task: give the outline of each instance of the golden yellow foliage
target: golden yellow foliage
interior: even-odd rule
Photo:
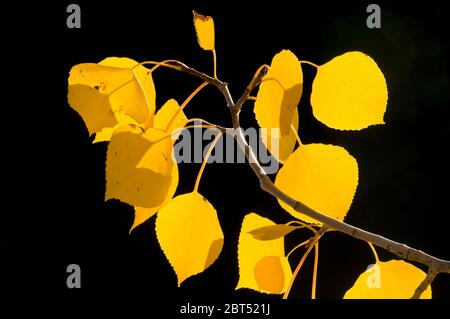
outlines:
[[[260,127],[269,131],[262,136],[267,148],[278,161],[284,162],[293,150],[296,142],[295,134],[291,130],[291,124],[298,130],[298,117],[297,106],[301,98],[303,82],[303,76],[300,63],[295,55],[290,50],[284,50],[274,56],[268,72],[260,85],[255,104],[254,111],[257,121]],[[279,148],[278,152],[273,150],[274,146],[270,138],[274,136],[270,133],[270,129],[279,129],[277,144]]]
[[[412,297],[416,289],[425,278],[426,274],[421,270],[409,263],[399,260],[393,260],[386,262],[378,262],[359,276],[353,286],[345,294],[344,299],[407,299]],[[431,287],[429,286],[422,295],[420,299],[431,299]]]
[[[265,226],[258,228],[257,228],[249,232],[255,239],[262,240],[271,240],[283,237],[284,236],[296,229],[296,228],[297,227],[284,224],[277,224],[269,226]]]
[[[198,43],[202,49],[207,50],[215,50],[215,37],[214,22],[211,16],[204,16],[193,11],[194,22],[197,38]]]
[[[159,211],[156,221],[156,231],[158,240],[163,251],[176,273],[178,280],[178,286],[186,279],[205,270],[217,259],[221,251],[224,239],[222,230],[218,220],[216,210],[203,196],[196,192],[180,195],[175,197]]]
[[[179,129],[184,127],[188,121],[186,116],[176,100],[170,99],[161,107],[155,116],[154,121],[154,127],[165,131],[169,134],[172,134],[172,138],[176,138],[180,132]]]
[[[148,70],[141,66],[137,67],[133,70],[129,67],[137,65],[137,62],[127,58],[107,58],[98,64],[90,63],[78,64],[71,69],[69,78],[68,99],[70,106],[80,114],[85,122],[90,134],[98,132],[107,127],[113,127],[117,122],[115,117],[115,113],[122,113],[131,117],[138,123],[143,123],[153,116],[155,109],[155,92],[152,79]]]
[[[323,123],[332,128],[346,130],[359,130],[375,124],[384,124],[383,118],[385,113],[388,95],[386,82],[382,73],[375,62],[367,55],[360,52],[347,52],[318,67],[316,76],[313,83],[311,98],[311,103],[313,110],[314,116]]]
[[[131,125],[124,125],[115,131],[108,146],[106,165],[106,187],[105,200],[115,198],[134,206],[147,208],[151,208],[162,205],[166,200],[174,178],[178,179],[178,174],[172,175],[175,171],[172,166],[176,165],[172,158],[172,145],[170,137],[165,133],[149,127],[145,132],[142,128]]]
[[[239,270],[239,280],[236,289],[243,288],[248,288],[267,293],[280,294],[286,290],[292,276],[292,274],[289,263],[284,253],[284,238],[279,238],[266,241],[262,241],[254,238],[250,232],[261,228],[276,225],[273,222],[254,213],[250,213],[244,217],[239,238],[238,250]]]
[[[310,207],[322,213],[339,220],[343,220],[349,209],[356,191],[358,180],[358,166],[356,160],[343,148],[338,146],[321,144],[306,144],[300,146],[290,156],[276,176],[275,185],[290,196]],[[295,217],[306,222],[313,223],[317,223],[317,221],[307,216],[296,211],[290,206],[279,200],[280,205],[288,212]]]

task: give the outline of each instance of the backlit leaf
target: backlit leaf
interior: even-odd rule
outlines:
[[[173,197],[176,191],[178,184],[179,179],[178,172],[178,164],[173,164],[171,175],[172,177],[167,194],[162,204],[154,207],[149,208],[139,207],[134,207],[135,214],[133,224],[130,229],[130,233],[138,226],[143,223],[158,212],[163,206],[167,204],[169,200]]]
[[[179,177],[173,175],[174,171],[173,166],[177,165],[172,159],[172,143],[170,137],[165,133],[155,129],[149,128],[144,132],[142,128],[131,125],[125,125],[115,131],[108,146],[106,165],[106,187],[105,200],[115,198],[134,206],[140,207],[151,208],[162,205],[165,201],[171,188],[172,179]]]
[[[279,162],[284,163],[285,161],[294,149],[297,140],[295,133],[291,130],[286,134],[280,136],[280,131],[277,129],[272,130],[268,129],[261,129],[261,137],[262,141],[267,148],[271,153]],[[291,123],[296,131],[298,131],[298,124],[299,118],[297,109],[295,109],[293,117],[293,122]]]
[[[83,118],[90,135],[103,129],[103,128],[112,127],[117,124],[117,121],[112,108],[110,104],[108,95],[99,92],[90,86],[78,84],[69,85],[68,96],[68,101],[71,107]]]
[[[359,276],[353,286],[345,294],[344,299],[407,299],[412,297],[419,284],[425,279],[426,275],[423,271],[409,263],[399,260],[393,260],[386,262],[378,262]],[[430,286],[421,294],[421,299],[431,299],[432,292]]]
[[[359,130],[367,127],[371,125],[384,124],[383,118],[385,113],[388,95],[385,78],[375,62],[366,54],[359,52],[347,52],[318,67],[316,76],[312,85],[311,103],[314,115],[321,122],[332,128],[346,130]]]
[[[254,213],[250,213],[244,218],[239,238],[238,250],[239,272],[239,280],[236,289],[243,288],[249,288],[260,292],[278,294],[284,293],[292,277],[290,266],[284,252],[284,239],[280,238],[268,241],[262,241],[254,238],[250,232],[263,227],[274,226],[275,223]]]
[[[339,220],[343,220],[347,213],[351,205],[358,183],[358,168],[357,161],[343,148],[338,146],[321,144],[306,144],[299,147],[290,156],[276,176],[275,185],[291,197],[322,213]],[[306,222],[313,223],[317,223],[317,221],[307,216],[296,211],[290,206],[279,200],[280,205],[293,216]]]
[[[93,143],[101,142],[105,142],[110,140],[113,133],[113,132],[121,126],[129,124],[137,125],[138,123],[131,117],[125,114],[121,113],[115,113],[114,115],[116,119],[117,123],[115,126],[111,127],[104,127],[101,131],[96,133]]]
[[[102,65],[120,68],[125,68],[129,69],[133,68],[134,75],[135,75],[143,91],[146,98],[147,103],[149,110],[149,116],[152,117],[154,116],[156,105],[156,93],[152,75],[149,69],[141,65],[137,66],[138,62],[132,59],[123,57],[107,57],[98,64]]]
[[[165,131],[170,134],[175,134],[171,137],[175,139],[181,131],[176,129],[184,127],[188,120],[186,116],[176,100],[170,99],[162,106],[156,114],[154,120],[154,127]]]
[[[203,196],[196,192],[180,195],[175,197],[159,211],[156,221],[156,232],[158,240],[163,251],[176,273],[179,285],[187,278],[196,274],[200,273],[210,266],[218,257],[221,251],[224,239],[222,230],[218,220],[216,210]]]
[[[296,228],[297,227],[284,224],[275,224],[277,225],[266,226],[258,228],[255,229],[249,232],[255,239],[262,240],[270,240],[277,239],[283,237],[289,233],[296,229]]]
[[[215,37],[214,22],[211,16],[204,16],[193,11],[194,23],[195,28],[198,42],[201,48],[205,50],[215,50]]]
[[[293,150],[295,145],[295,136],[291,131],[291,123],[298,129],[298,117],[297,106],[300,100],[302,94],[303,76],[300,63],[295,55],[290,50],[283,50],[274,56],[268,72],[260,86],[255,104],[254,111],[259,126],[264,129],[279,129],[278,137],[279,153],[273,150],[274,147],[269,141],[266,146],[275,158],[281,162],[284,162]]]
[[[116,67],[106,65],[90,63],[85,63],[76,65],[71,69],[69,79],[68,97],[69,103],[83,118],[91,134],[99,131],[106,126],[106,122],[111,128],[117,122],[109,120],[114,117],[114,113],[123,113],[129,115],[138,123],[143,123],[148,120],[149,116],[152,117],[155,109],[154,102],[154,88],[147,93],[144,92],[144,88],[134,71],[128,68]],[[153,87],[153,83],[150,77],[146,77],[145,82],[146,88]],[[114,58],[103,62],[111,64],[119,58]]]

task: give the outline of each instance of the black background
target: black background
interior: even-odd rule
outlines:
[[[238,280],[237,241],[243,216],[252,211],[278,222],[291,220],[274,199],[260,190],[256,179],[246,164],[213,164],[207,166],[199,190],[216,208],[225,236],[224,248],[218,260],[202,274],[190,278],[177,288],[175,275],[156,241],[153,217],[128,235],[133,219],[132,208],[117,201],[104,202],[104,166],[107,143],[92,144],[82,119],[66,104],[67,80],[70,68],[77,63],[97,62],[108,56],[126,56],[138,61],[176,59],[205,72],[212,71],[211,54],[198,48],[192,23],[192,9],[214,17],[219,78],[229,83],[232,95],[238,98],[259,65],[270,62],[274,54],[285,48],[293,51],[299,58],[321,64],[347,51],[359,50],[368,54],[378,63],[386,78],[389,94],[385,125],[352,132],[331,130],[313,118],[309,101],[310,91],[315,69],[304,65],[304,92],[299,106],[301,139],[304,143],[319,142],[344,146],[358,160],[360,178],[357,192],[346,222],[407,244],[441,258],[450,259],[448,244],[448,214],[449,174],[447,149],[449,136],[448,113],[450,94],[448,59],[447,21],[443,7],[426,3],[419,6],[379,2],[382,14],[382,29],[367,29],[367,2],[344,2],[337,4],[303,2],[239,3],[203,1],[175,3],[146,1],[117,3],[80,1],[83,28],[69,30],[66,26],[66,3],[9,10],[16,23],[6,37],[11,43],[12,59],[4,66],[14,72],[8,94],[15,97],[9,134],[20,138],[6,140],[10,163],[5,167],[6,203],[3,213],[1,291],[7,297],[49,298],[106,297],[144,298],[151,306],[170,300],[178,304],[188,300],[230,300],[278,298],[244,289],[234,291]],[[317,295],[321,298],[340,298],[373,258],[367,244],[338,233],[329,233],[321,241]],[[224,126],[231,126],[225,103],[217,90],[206,87],[186,108],[187,117],[199,117]],[[154,75],[159,107],[170,97],[181,102],[202,82],[174,71],[159,69]],[[180,168],[180,184],[176,194],[191,192],[200,164],[182,164]],[[309,259],[291,294],[292,298],[309,298],[311,263]],[[66,288],[66,266],[72,263],[80,264],[82,272],[82,289]],[[450,276],[439,275],[433,284],[433,298],[450,298]],[[253,114],[249,106],[242,113],[242,126],[255,126]],[[306,234],[287,237],[287,248],[305,238]],[[394,257],[378,249],[381,260],[388,260]],[[24,19],[31,24],[22,32],[18,31]],[[297,254],[290,260],[294,266],[301,255]]]

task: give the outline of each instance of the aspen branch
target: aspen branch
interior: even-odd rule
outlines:
[[[420,284],[416,289],[411,299],[419,299],[422,294],[428,287],[433,281],[437,273],[436,273],[431,269],[430,269],[426,277]]]
[[[234,136],[239,146],[244,153],[252,169],[259,180],[261,189],[287,204],[297,211],[320,222],[330,230],[335,230],[343,233],[360,240],[367,241],[396,255],[402,259],[417,262],[428,267],[428,274],[426,278],[419,286],[416,290],[413,297],[417,297],[423,292],[439,273],[450,273],[450,261],[437,258],[419,250],[395,241],[359,228],[342,221],[335,219],[313,209],[289,196],[275,186],[259,163],[254,152],[245,139],[240,123],[239,116],[240,108],[242,104],[262,77],[266,74],[267,68],[264,67],[259,69],[260,74],[256,74],[251,84],[246,89],[244,93],[239,100],[235,104],[227,83],[215,78],[211,77],[201,72],[191,68],[178,61],[171,60],[168,63],[172,64],[179,70],[202,79],[218,88],[224,97],[230,110],[233,127],[235,131]]]

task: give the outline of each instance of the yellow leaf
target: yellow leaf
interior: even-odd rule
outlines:
[[[135,75],[145,95],[149,110],[149,116],[153,117],[155,112],[156,106],[156,93],[154,84],[152,76],[149,69],[141,65],[137,66],[138,62],[132,59],[123,57],[108,57],[101,61],[98,65],[102,65],[120,68],[124,68],[129,69],[133,68],[134,75]]]
[[[416,289],[426,276],[424,272],[416,267],[406,262],[399,260],[393,260],[386,262],[378,262],[359,276],[353,286],[345,294],[344,299],[407,299],[412,297]],[[421,295],[421,299],[431,299],[432,293],[430,285]]]
[[[117,124],[112,127],[104,127],[101,131],[96,133],[93,143],[101,142],[105,142],[110,140],[113,133],[113,132],[121,126],[128,124],[138,125],[138,123],[131,117],[125,114],[121,113],[115,113],[114,115],[116,119],[117,123]]]
[[[306,144],[299,147],[290,156],[276,176],[275,185],[291,197],[322,213],[339,220],[343,220],[347,213],[351,205],[358,183],[358,168],[357,161],[343,148],[338,146],[321,144]],[[296,211],[291,207],[279,200],[280,205],[293,216],[306,222],[313,223],[317,223],[317,221],[307,216]]]
[[[262,241],[254,238],[249,232],[265,227],[275,225],[273,222],[254,213],[250,213],[244,217],[239,238],[238,250],[239,272],[239,280],[236,289],[243,288],[249,288],[260,292],[276,294],[281,294],[286,290],[292,277],[290,266],[284,252],[284,239],[280,238],[268,241]]]
[[[268,72],[260,86],[255,104],[254,111],[259,126],[264,129],[268,129],[268,135],[272,128],[279,129],[278,137],[279,153],[273,150],[274,147],[269,139],[266,145],[269,150],[278,161],[284,162],[293,150],[295,145],[295,136],[291,131],[291,124],[298,128],[298,117],[297,106],[300,100],[302,94],[303,76],[300,63],[295,55],[290,50],[283,50],[274,56]]]
[[[167,204],[169,200],[173,197],[176,191],[178,184],[179,179],[178,174],[178,167],[175,163],[172,167],[171,177],[172,177],[166,197],[161,205],[150,208],[138,207],[134,207],[135,215],[133,224],[130,229],[130,233],[138,226],[157,213],[163,206]]]
[[[142,128],[131,125],[125,125],[115,131],[108,146],[106,165],[106,187],[105,200],[115,198],[134,206],[151,208],[162,205],[166,199],[171,188],[172,179],[179,177],[172,175],[174,171],[172,166],[177,165],[172,158],[172,145],[170,137],[165,133],[155,129],[150,128],[143,132]]]
[[[144,123],[153,113],[155,109],[154,101],[147,101],[147,97],[140,82],[133,71],[128,68],[121,68],[98,64],[88,63],[75,65],[70,71],[68,95],[69,103],[77,112],[81,114],[88,127],[90,133],[99,132],[102,128],[108,126],[103,126],[98,129],[98,125],[88,125],[88,123],[103,123],[102,118],[113,117],[113,113],[123,113],[130,116],[139,123]],[[80,94],[80,86],[83,86],[82,94]],[[103,102],[99,108],[99,100]],[[152,83],[151,78],[148,83]],[[111,126],[117,123],[114,122]]]
[[[214,22],[211,16],[204,16],[193,11],[194,23],[195,28],[198,42],[201,48],[205,50],[215,50],[215,39]]]
[[[165,131],[170,134],[174,134],[171,137],[175,139],[182,131],[176,129],[184,127],[188,120],[183,111],[180,107],[176,100],[170,99],[162,106],[156,114],[154,120],[154,127]]]
[[[275,130],[275,135],[272,134],[270,130],[263,129],[261,132],[261,138],[264,144],[271,153],[280,163],[284,163],[288,157],[293,151],[297,140],[295,133],[291,130],[285,135],[280,135],[280,130]],[[292,125],[296,131],[298,131],[299,117],[297,107],[294,112]],[[277,143],[277,147],[274,143]]]
[[[178,286],[186,279],[205,270],[217,259],[221,251],[224,239],[222,230],[218,220],[216,210],[203,196],[196,192],[189,193],[177,196],[159,211],[156,221],[156,232],[158,240],[163,251],[176,273],[178,280]]]
[[[255,229],[249,232],[255,239],[262,240],[270,240],[277,239],[283,237],[293,231],[297,227],[284,224],[275,224],[277,225],[266,226],[258,228]]]
[[[319,66],[312,86],[311,103],[314,116],[323,123],[332,128],[346,130],[359,130],[367,127],[371,125],[384,124],[383,118],[385,113],[388,95],[385,78],[375,62],[367,55],[360,52],[348,52],[331,60],[323,65]]]
[[[116,118],[110,104],[108,95],[100,93],[90,86],[78,84],[69,85],[68,96],[68,101],[71,107],[83,118],[90,135],[100,131],[104,128],[114,126],[117,122]]]

